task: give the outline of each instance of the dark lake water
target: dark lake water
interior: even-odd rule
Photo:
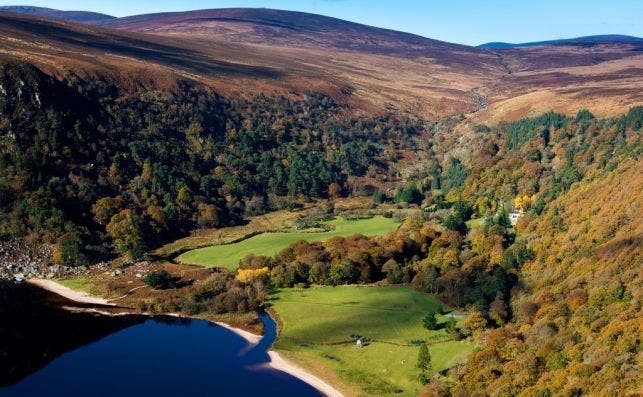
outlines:
[[[25,351],[34,356],[38,369],[21,377],[17,382],[0,388],[0,396],[18,397],[23,396],[186,396],[319,396],[318,392],[307,384],[285,373],[265,367],[269,359],[266,352],[276,337],[275,323],[266,315],[263,319],[266,326],[266,334],[258,345],[250,345],[242,338],[227,329],[204,321],[170,318],[137,318],[130,324],[120,324],[120,328],[105,335],[97,332],[95,340],[64,352],[57,352],[54,358],[43,364],[38,361],[38,354],[46,355],[51,346],[29,349],[25,345]],[[77,329],[66,329],[70,336],[84,334],[83,323],[76,321],[72,325]],[[42,327],[37,331],[41,338],[47,338],[48,327]],[[15,347],[10,351],[17,357]]]

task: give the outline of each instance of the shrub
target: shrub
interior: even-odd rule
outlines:
[[[373,202],[376,204],[380,204],[385,202],[388,201],[388,198],[386,194],[383,190],[379,189],[377,189],[373,194]]]
[[[415,183],[410,183],[405,187],[401,187],[396,193],[396,202],[400,203],[419,204],[421,203],[424,197],[420,191]]]
[[[143,280],[146,284],[154,289],[164,289],[173,288],[177,285],[175,281],[171,274],[164,270],[160,270],[162,271],[152,272],[145,276]]]

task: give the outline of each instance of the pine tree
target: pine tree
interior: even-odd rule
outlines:
[[[418,352],[418,357],[417,366],[423,373],[431,370],[431,357],[427,346],[424,342],[420,347],[419,354]]]
[[[429,330],[433,330],[437,329],[438,326],[437,321],[435,317],[436,312],[434,310],[430,310],[424,318],[423,321],[423,327]]]

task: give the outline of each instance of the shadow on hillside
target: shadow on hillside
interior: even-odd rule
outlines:
[[[187,49],[158,43],[109,32],[96,32],[75,30],[43,21],[0,16],[0,27],[4,26],[14,30],[25,31],[27,35],[39,35],[48,41],[56,41],[61,44],[96,50],[155,62],[168,66],[181,68],[201,73],[234,76],[245,76],[276,79],[282,76],[282,73],[270,68],[245,65],[216,60],[205,54]]]

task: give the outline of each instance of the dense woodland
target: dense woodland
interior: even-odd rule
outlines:
[[[161,242],[198,227],[224,226],[239,223],[245,216],[294,205],[296,199],[314,199],[355,193],[347,181],[350,176],[387,175],[387,161],[394,160],[398,149],[412,145],[412,138],[422,132],[419,122],[387,116],[375,118],[349,116],[328,98],[313,94],[299,100],[259,96],[250,100],[222,98],[207,90],[184,85],[175,92],[144,92],[120,97],[116,87],[102,80],[70,76],[60,82],[32,67],[19,64],[5,64],[0,71],[1,96],[0,113],[0,236],[39,239],[58,244],[57,261],[70,265],[83,263],[87,254],[93,257],[108,256],[115,252],[136,258]]]
[[[538,117],[473,128],[480,144],[466,150],[467,156],[455,156],[455,141],[439,138],[449,132],[449,120],[434,124],[400,117],[354,115],[323,96],[312,94],[299,100],[260,96],[250,99],[230,99],[187,84],[173,92],[142,92],[124,97],[106,81],[69,76],[61,82],[25,65],[9,64],[0,69],[0,237],[40,238],[57,245],[56,262],[79,265],[91,257],[108,257],[116,252],[139,258],[148,248],[194,228],[237,224],[247,216],[296,205],[300,200],[352,195],[373,195],[373,205],[392,201],[401,207],[418,206],[401,229],[389,236],[335,238],[323,243],[296,243],[272,258],[246,257],[237,273],[217,272],[206,282],[189,288],[188,293],[154,303],[154,311],[219,312],[255,310],[263,305],[270,287],[372,283],[410,283],[416,289],[439,295],[448,306],[466,308],[469,314],[463,325],[453,330],[454,338],[471,337],[483,346],[466,365],[430,381],[422,393],[434,396],[497,395],[501,396],[622,395],[640,386],[636,368],[640,351],[641,231],[641,136],[643,106],[620,117],[601,119],[582,109],[575,117],[549,113]],[[403,181],[394,166],[403,154],[416,154],[420,162]],[[516,227],[509,224],[508,211],[514,208],[524,212]],[[397,190],[376,189],[384,180],[397,183]]]
[[[513,206],[526,211],[515,228],[518,240],[524,241],[529,250],[529,256],[519,267],[519,282],[510,292],[510,322],[492,331],[480,331],[478,338],[485,346],[472,357],[465,367],[452,370],[449,377],[434,379],[425,390],[424,395],[441,396],[497,395],[502,396],[578,396],[582,395],[615,396],[628,395],[641,387],[637,368],[640,352],[640,307],[642,248],[641,202],[643,183],[641,156],[641,131],[643,108],[637,107],[621,118],[598,120],[585,110],[574,117],[549,114],[512,123],[504,123],[493,129],[481,128],[489,134],[485,144],[473,157],[467,169],[469,174],[456,194],[474,206],[479,213],[493,211],[498,197],[507,202],[514,196]],[[471,322],[478,314],[473,310],[467,320]],[[495,251],[489,245],[485,251],[490,254]]]

